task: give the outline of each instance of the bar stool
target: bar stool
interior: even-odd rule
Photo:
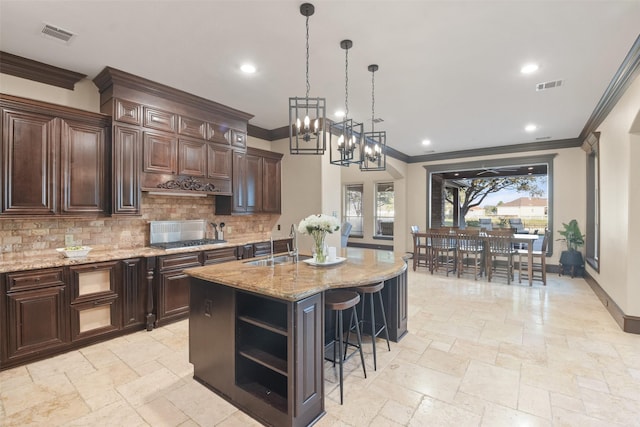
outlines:
[[[330,344],[333,344],[333,359],[325,357],[325,360],[333,362],[333,367],[338,361],[339,367],[340,395],[340,403],[343,404],[343,361],[347,359],[347,349],[349,345],[358,348],[362,364],[364,376],[366,379],[366,370],[362,348],[362,343],[357,312],[355,308],[360,300],[359,294],[353,291],[343,290],[325,291],[325,308],[335,311],[336,315],[334,338]],[[344,331],[343,322],[343,312],[348,309],[352,309],[349,327],[350,331],[354,318],[358,345],[352,344],[344,340],[343,331]],[[338,344],[339,356],[336,356],[336,341]]]
[[[362,314],[359,322],[363,324],[363,331],[364,329],[364,324],[369,323],[370,327],[373,351],[374,371],[377,370],[376,343],[376,339],[379,334],[384,331],[389,352],[390,350],[389,338],[385,313],[382,299],[381,292],[384,287],[384,282],[360,287],[352,288],[357,292],[362,295]],[[380,306],[380,311],[382,315],[382,324],[378,325],[376,321],[374,303],[374,295],[377,294]],[[367,296],[369,296],[370,316],[370,320],[365,320],[365,308],[367,304]],[[349,339],[349,332],[347,336],[347,342]]]

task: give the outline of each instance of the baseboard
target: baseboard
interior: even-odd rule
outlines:
[[[640,334],[640,317],[626,315],[607,293],[589,273],[586,271],[584,277],[586,281],[616,322],[624,332],[635,334]]]

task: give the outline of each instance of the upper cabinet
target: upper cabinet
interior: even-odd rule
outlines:
[[[0,94],[0,106],[2,118],[2,165],[0,214],[5,216],[12,215],[100,214],[108,212],[109,203],[107,159],[109,155],[108,137],[110,129],[110,118],[103,115],[90,113],[56,105]]]
[[[215,195],[232,195],[232,150],[246,150],[246,134],[248,120],[253,116],[220,104],[111,68],[107,67],[93,80],[101,94],[101,112],[113,116],[114,150],[112,170],[114,186],[113,214],[140,214],[139,197],[130,186],[138,183],[138,191],[199,192]],[[139,155],[138,168],[131,168],[124,152]],[[118,144],[121,150],[115,155]]]
[[[233,171],[232,175],[233,197],[216,197],[216,215],[264,213],[281,213],[281,164],[282,154],[248,147],[246,151],[233,150]]]

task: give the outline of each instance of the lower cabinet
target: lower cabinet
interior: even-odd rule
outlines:
[[[7,320],[6,329],[2,331],[2,351],[0,355],[1,365],[32,359],[42,354],[47,354],[62,348],[68,344],[68,331],[66,293],[66,285],[63,278],[63,268],[58,269],[40,270],[36,272],[24,272],[7,274],[2,284],[5,296]]]
[[[120,283],[118,279],[119,261],[111,261],[77,266],[68,266],[71,295],[70,313],[71,327],[71,340],[76,341],[119,330],[121,326],[120,311],[117,303],[120,291]]]
[[[184,269],[202,265],[200,252],[193,253],[183,253],[158,257],[158,268],[159,272],[156,311],[156,324],[159,325],[188,317],[189,310],[189,276],[183,273]]]
[[[228,397],[231,402],[267,425],[290,426],[307,426],[324,413],[323,382],[323,294],[317,294],[296,302],[279,300],[196,279],[192,279],[191,285],[190,342],[190,360],[194,367],[194,377],[216,391]]]

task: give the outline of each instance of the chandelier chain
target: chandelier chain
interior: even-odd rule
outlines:
[[[348,101],[348,52],[349,48],[345,49],[345,117],[345,121],[348,117],[349,112]]]
[[[374,75],[375,77],[375,71],[372,71],[372,132],[374,131],[375,123],[375,80]]]
[[[309,97],[310,90],[309,75],[309,56],[310,58],[309,51],[309,16],[307,16],[306,19],[306,99],[310,98]]]

